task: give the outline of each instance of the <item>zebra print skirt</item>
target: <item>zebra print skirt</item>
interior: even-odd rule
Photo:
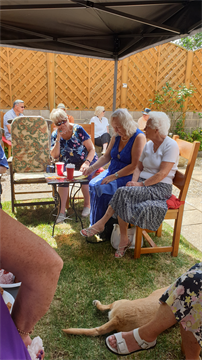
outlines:
[[[152,186],[142,187],[121,187],[118,189],[109,203],[115,212],[114,215],[120,217],[124,221],[138,226],[144,229],[149,229],[155,231],[158,229],[164,219],[166,213],[168,209],[167,205],[166,200],[170,198],[172,194],[172,185],[164,183],[158,183]],[[145,179],[139,178],[139,182]]]

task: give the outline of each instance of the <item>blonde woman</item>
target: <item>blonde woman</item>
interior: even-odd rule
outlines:
[[[110,141],[109,126],[108,120],[105,116],[104,118],[105,110],[106,109],[102,106],[97,106],[95,110],[94,116],[91,118],[90,123],[94,123],[94,127],[95,135],[94,134],[95,140],[95,145],[101,147],[102,147],[102,154],[105,154],[107,147]]]

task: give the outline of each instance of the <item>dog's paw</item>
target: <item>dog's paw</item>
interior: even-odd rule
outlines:
[[[95,306],[96,306],[96,305],[98,301],[99,300],[93,300],[92,304]]]

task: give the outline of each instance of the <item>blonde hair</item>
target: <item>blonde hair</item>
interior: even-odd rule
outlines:
[[[61,120],[67,119],[65,120],[69,121],[68,118],[67,114],[65,113],[63,109],[59,108],[55,109],[53,109],[50,115],[50,119],[53,121],[56,126],[59,121],[60,123],[60,119]]]
[[[150,112],[149,113],[149,119],[146,121],[150,120],[150,127],[153,129],[158,129],[159,133],[162,135],[167,136],[170,126],[170,119],[166,113],[158,111],[152,111]]]
[[[97,116],[98,116],[106,109],[102,106],[97,106],[95,109],[94,115]]]
[[[128,111],[129,110],[121,108],[116,110],[112,113],[110,120],[110,124],[112,125],[114,117],[115,118],[117,118],[121,126],[125,129],[126,133],[126,135],[131,137],[136,131],[138,127],[138,125],[134,120],[131,115]]]

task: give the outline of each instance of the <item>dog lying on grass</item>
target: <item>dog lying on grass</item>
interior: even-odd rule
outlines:
[[[116,301],[111,304],[107,305],[102,305],[100,301],[94,299],[93,303],[98,309],[102,311],[107,310],[111,310],[108,315],[109,317],[109,321],[103,325],[99,327],[87,329],[83,328],[73,328],[63,329],[64,332],[68,334],[80,335],[95,336],[103,335],[110,332],[115,331],[119,332],[124,331],[129,331],[138,328],[147,323],[153,318],[159,307],[159,299],[168,287],[163,288],[153,292],[147,297],[142,299],[130,300],[125,300],[125,299]]]

